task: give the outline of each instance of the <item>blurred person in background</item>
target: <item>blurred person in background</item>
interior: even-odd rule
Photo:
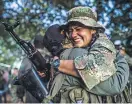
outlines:
[[[22,102],[27,103],[39,103],[39,102],[34,96],[30,94],[31,93],[27,91],[23,86],[19,85],[18,87],[17,85],[17,90],[16,94],[17,92],[17,97],[21,99]],[[36,35],[33,40],[33,44],[36,49],[41,53],[43,57],[46,55],[50,55],[50,53],[46,50],[48,49],[44,48],[43,43],[43,36],[39,35]],[[18,71],[18,76],[21,76],[22,74],[23,73],[27,70],[33,68],[32,65],[32,64],[28,58],[26,57],[25,56],[22,60],[22,61],[19,72]],[[45,74],[41,73],[38,72],[40,76],[42,81],[46,80],[44,79],[43,76]],[[23,98],[24,100],[22,100]],[[25,99],[24,98],[25,96]]]
[[[9,77],[10,65],[5,64],[1,63],[0,64],[0,102],[3,103],[7,103],[8,102],[8,98],[7,98],[9,90]],[[3,97],[3,102],[2,100]]]
[[[114,44],[116,48],[126,60],[129,66],[130,70],[128,71],[130,72],[129,75],[130,86],[129,84],[130,90],[130,96],[132,101],[132,57],[129,56],[131,55],[128,55],[124,46],[123,45],[122,41],[120,40],[115,40]]]
[[[3,79],[3,75],[4,71],[0,69],[0,103],[2,103],[2,99],[4,87],[5,80]]]
[[[21,102],[21,98],[20,100],[17,96],[16,90],[17,92],[17,86],[16,85],[12,85],[14,84],[12,83],[14,78],[17,76],[18,76],[19,66],[13,66],[13,68],[11,70],[11,75],[10,88],[11,99],[11,103],[16,103]],[[21,64],[21,61],[17,61],[19,60],[15,61],[14,63],[19,64]]]

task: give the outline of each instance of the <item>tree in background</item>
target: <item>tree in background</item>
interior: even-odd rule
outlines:
[[[21,24],[15,29],[16,33],[18,33],[20,37],[26,40],[31,40],[36,35],[41,34],[39,35],[44,35],[46,29],[51,25],[56,23],[63,24],[66,20],[66,12],[71,8],[77,6],[89,6],[96,10],[98,14],[98,20],[105,26],[107,30],[107,34],[111,36],[112,41],[119,40],[123,41],[126,48],[127,46],[128,48],[127,50],[130,50],[132,47],[131,43],[128,37],[132,37],[131,35],[132,33],[132,8],[131,10],[132,4],[132,0],[114,0],[116,1],[110,0],[1,0],[0,3],[0,21],[8,22],[9,23],[13,23],[17,20],[19,20]],[[1,54],[0,58],[0,62],[11,64],[13,63],[15,59],[20,57],[21,53],[21,49],[18,46],[9,35],[8,33],[4,31],[3,26],[0,24],[0,53]]]

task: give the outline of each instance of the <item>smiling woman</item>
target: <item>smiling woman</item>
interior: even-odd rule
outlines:
[[[74,43],[73,43],[75,47],[87,47],[87,44],[88,46],[91,42],[92,38],[96,31],[97,30],[90,29],[84,25],[78,22],[73,22],[69,24],[69,32],[67,32],[71,35],[71,39],[72,39]]]
[[[129,102],[129,100],[125,98],[124,92],[122,92],[125,88],[128,81],[129,73],[129,69],[128,65],[124,59],[117,52],[114,45],[108,38],[104,33],[105,28],[97,22],[97,16],[95,12],[93,12],[91,8],[87,7],[75,7],[68,12],[68,20],[66,24],[62,26],[59,26],[64,28],[64,33],[67,33],[66,37],[71,41],[73,45],[72,48],[66,49],[61,52],[58,56],[60,57],[54,56],[53,61],[51,64],[52,68],[56,71],[55,77],[50,90],[49,97],[51,99],[55,102],[66,103],[79,103],[77,102],[86,103],[102,103],[125,102]],[[119,99],[115,99],[116,96],[123,96],[123,98]],[[55,32],[51,34],[55,36],[55,33],[59,31],[59,27]],[[52,32],[48,29],[46,33],[50,33]],[[56,25],[49,27],[51,28],[56,27]],[[57,67],[53,64],[57,62]]]

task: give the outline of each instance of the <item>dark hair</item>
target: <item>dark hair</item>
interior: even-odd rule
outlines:
[[[51,52],[52,55],[59,56],[60,54],[63,50],[62,44],[61,44],[65,37],[63,37],[65,36],[61,34],[60,25],[56,24],[55,24],[51,26],[50,26],[45,33],[44,37],[43,38],[43,43],[46,48],[47,48],[49,52]]]

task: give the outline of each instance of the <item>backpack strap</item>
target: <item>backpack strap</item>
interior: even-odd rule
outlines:
[[[56,75],[53,82],[49,92],[49,96],[48,94],[47,99],[51,100],[54,96],[55,98],[55,96],[59,91],[61,88],[65,78],[65,75],[62,73],[60,73]]]

